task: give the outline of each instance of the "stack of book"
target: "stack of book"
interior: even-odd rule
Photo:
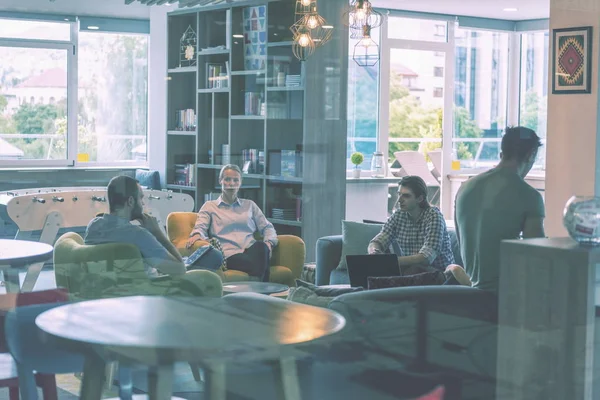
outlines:
[[[285,85],[289,87],[296,87],[301,86],[301,75],[286,75],[286,80]]]
[[[207,89],[220,88],[228,88],[228,60],[223,64],[207,63],[206,69],[207,73]]]
[[[242,160],[243,172],[252,174],[253,173],[263,173],[260,169],[259,158],[259,153],[258,149],[242,149]]]
[[[196,130],[196,117],[195,110],[191,109],[184,110],[176,110],[176,120],[175,129],[179,131],[192,131]]]
[[[295,209],[281,208],[273,208],[272,211],[272,218],[277,219],[287,220],[291,220],[292,221],[297,219],[296,211]]]
[[[262,93],[258,92],[245,92],[245,115],[256,115],[254,116],[264,115],[263,99]]]
[[[187,186],[195,186],[194,178],[194,174],[195,164],[175,164],[174,167],[175,169],[174,184],[178,185]]]

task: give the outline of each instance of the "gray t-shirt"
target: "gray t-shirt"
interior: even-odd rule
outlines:
[[[543,200],[540,193],[528,184],[514,172],[503,168],[494,168],[463,183],[456,196],[455,209],[456,215],[455,225],[459,235],[461,255],[463,260],[465,269],[471,278],[474,287],[497,292],[499,283],[500,247],[502,240],[511,239],[518,239],[523,230],[525,218],[545,217]]]
[[[156,266],[166,260],[171,259],[167,250],[148,230],[127,220],[110,214],[104,214],[103,216],[95,218],[88,224],[85,235],[85,244],[124,243],[132,244],[138,247],[143,258],[144,264],[146,268],[146,272],[150,278],[159,276]]]

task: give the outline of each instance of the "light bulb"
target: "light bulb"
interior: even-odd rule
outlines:
[[[308,17],[306,21],[306,26],[310,29],[314,29],[318,27],[319,26],[319,22],[317,17],[313,15],[313,16]]]
[[[307,7],[310,6],[312,0],[301,0],[302,7],[303,6]]]
[[[355,14],[355,19],[358,20],[363,20],[366,16],[366,12],[363,6],[362,8],[357,8]]]
[[[310,36],[306,33],[301,33],[303,34],[300,34],[297,40],[298,44],[302,47],[306,47],[309,46],[311,40]]]

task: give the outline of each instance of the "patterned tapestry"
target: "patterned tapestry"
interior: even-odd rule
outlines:
[[[591,80],[591,27],[584,27],[580,28],[554,29],[553,90],[553,94],[568,93],[589,93]]]
[[[243,8],[244,32],[244,60],[245,70],[262,70],[266,69],[267,53],[266,8],[265,4],[260,6]]]

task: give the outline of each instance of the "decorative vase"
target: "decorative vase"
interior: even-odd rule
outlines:
[[[600,245],[600,197],[573,196],[567,201],[563,214],[563,224],[568,231],[570,236],[580,244],[591,245],[595,246]]]
[[[361,177],[361,170],[357,165],[352,171],[352,177],[356,179]]]

